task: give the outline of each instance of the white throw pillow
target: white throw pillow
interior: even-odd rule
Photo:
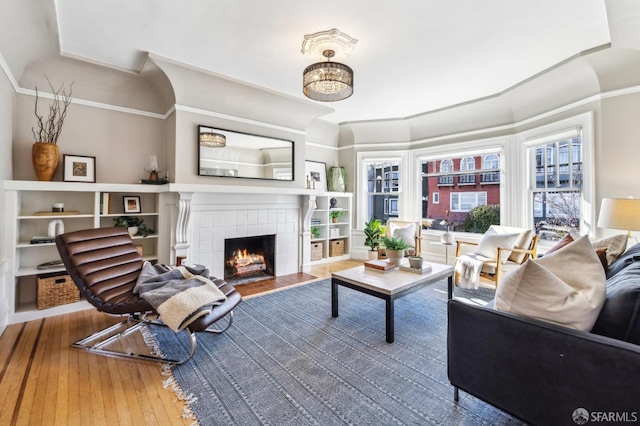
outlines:
[[[490,229],[483,236],[474,252],[475,253],[491,259],[496,259],[498,247],[510,249],[514,247],[514,244],[519,236],[519,234],[498,234]],[[506,252],[501,257],[501,263],[506,263],[509,257],[510,252]]]
[[[415,224],[412,223],[408,225],[401,227],[396,225],[391,222],[389,226],[391,227],[391,237],[400,237],[406,242],[409,247],[414,248],[415,246]]]
[[[496,309],[530,317],[582,331],[590,331],[594,324],[605,301],[606,281],[605,273],[599,260],[587,237],[585,236],[541,258],[528,260],[522,267],[505,274],[496,292],[495,303]]]
[[[593,241],[591,243],[594,249],[601,248],[607,248],[606,254],[608,265],[611,265],[619,256],[623,254],[626,249],[627,243],[628,238],[626,234],[620,234],[615,236],[607,237]]]

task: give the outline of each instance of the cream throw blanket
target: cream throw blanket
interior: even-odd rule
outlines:
[[[133,291],[152,305],[158,313],[162,321],[174,331],[180,331],[198,318],[210,314],[213,305],[220,305],[226,300],[226,296],[209,278],[209,271],[204,268],[200,269],[182,266],[176,267],[145,262]]]
[[[478,289],[480,285],[480,273],[485,262],[492,260],[494,260],[474,253],[472,253],[462,255],[456,259],[455,272],[458,273],[459,279],[458,285],[463,288],[474,289]]]

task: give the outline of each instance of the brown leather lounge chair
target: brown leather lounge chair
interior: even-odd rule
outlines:
[[[157,356],[118,351],[106,348],[112,343],[135,330],[139,330],[150,323],[163,324],[146,318],[155,312],[151,305],[145,300],[132,293],[143,264],[143,259],[136,249],[126,228],[96,228],[58,235],[55,239],[60,255],[69,274],[86,300],[102,312],[112,315],[120,315],[127,316],[125,320],[101,331],[95,333],[72,344],[73,347],[82,348],[94,353],[176,364],[181,364],[193,356],[196,346],[196,332],[222,333],[231,325],[233,317],[233,309],[243,300],[234,287],[219,279],[211,279],[228,298],[222,305],[215,306],[209,315],[198,318],[185,329],[190,338],[191,348],[188,358],[181,360],[168,359]],[[214,323],[228,315],[224,328],[212,327]]]

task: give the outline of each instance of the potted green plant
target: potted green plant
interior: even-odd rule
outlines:
[[[381,239],[382,244],[386,250],[386,254],[388,258],[390,263],[399,266],[401,261],[404,256],[404,252],[409,246],[402,237],[389,237],[383,236]]]
[[[153,230],[147,227],[142,218],[134,216],[120,216],[113,219],[116,227],[125,227],[128,229],[130,236],[139,235],[145,237],[154,232]]]
[[[369,259],[377,259],[378,255],[378,250],[380,243],[381,238],[385,231],[385,228],[378,219],[372,218],[367,222],[365,224],[364,232],[365,236],[365,240],[364,244],[370,248],[368,256]]]
[[[331,219],[332,223],[336,223],[340,217],[344,214],[344,211],[338,210],[332,210],[329,212],[329,216]]]
[[[316,239],[320,238],[320,227],[316,225],[312,226],[311,225],[311,230],[312,238]]]

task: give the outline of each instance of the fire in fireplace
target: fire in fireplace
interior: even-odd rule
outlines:
[[[224,279],[228,282],[234,284],[242,284],[256,281],[275,276],[274,266],[275,262],[275,235],[265,235],[259,236],[229,239],[225,239],[225,250]]]

